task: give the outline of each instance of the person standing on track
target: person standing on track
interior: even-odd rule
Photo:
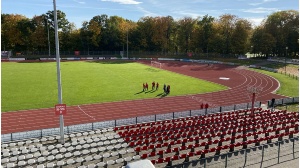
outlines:
[[[166,93],[166,85],[165,83],[163,87],[164,93]]]
[[[145,91],[145,87],[146,87],[144,83],[143,84],[143,91]]]
[[[156,89],[157,91],[159,87],[159,83],[157,81],[156,85]]]

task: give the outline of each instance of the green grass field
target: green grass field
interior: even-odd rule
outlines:
[[[79,61],[77,62],[61,62],[62,91],[63,95],[63,103],[70,105],[74,105],[95,103],[128,100],[132,100],[150,98],[159,98],[163,92],[162,88],[164,83],[171,86],[171,93],[167,96],[172,96],[212,92],[227,89],[226,87],[221,85],[163,70],[137,63],[129,62],[112,61],[106,62],[85,62]],[[8,63],[1,63],[2,67],[2,94],[1,92],[2,103],[1,112],[29,109],[46,108],[53,107],[58,103],[57,90],[56,62],[24,63],[6,62]],[[158,91],[151,91],[151,86],[152,81],[159,82],[160,87]],[[150,89],[148,92],[141,92],[143,82],[148,82]]]
[[[277,90],[276,94],[279,94],[291,97],[298,97],[299,95],[299,80],[295,79],[292,78],[283,74],[271,72],[263,70],[255,69],[250,69],[264,74],[271,76],[275,78],[280,82],[280,86],[279,90]]]

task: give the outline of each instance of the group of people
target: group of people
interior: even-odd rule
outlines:
[[[159,85],[158,81],[156,84],[153,80],[152,85],[152,90],[156,89],[157,91],[159,87]],[[143,91],[147,91],[146,90],[148,91],[148,83],[146,82],[147,83],[143,83]]]
[[[163,89],[165,94],[169,94],[170,92],[170,85],[167,85],[165,83]]]
[[[164,84],[163,89],[163,90],[165,94],[169,94],[170,92],[170,85],[168,85]],[[152,85],[152,90],[158,90],[159,86],[159,84],[157,81],[156,84],[153,80]],[[147,82],[145,83],[143,83],[143,91],[148,91],[149,87]]]

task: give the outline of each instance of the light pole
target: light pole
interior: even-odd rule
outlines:
[[[50,44],[49,31],[49,24],[47,19],[47,25],[48,39],[48,44],[49,50],[48,48],[49,54],[48,53],[49,59],[51,54],[50,49]]]
[[[285,75],[286,73],[286,60],[288,47],[286,47],[285,62]]]
[[[207,59],[208,57],[208,44],[207,46]]]
[[[127,31],[127,59],[129,59],[128,56],[128,28]]]
[[[58,90],[58,103],[61,104],[62,104],[62,91],[61,80],[60,63],[59,45],[58,30],[57,17],[56,4],[56,0],[53,0],[54,12],[54,16],[55,34],[55,38],[56,50],[56,54],[57,72]],[[60,140],[63,145],[64,143],[64,122],[63,115],[61,114],[59,115],[60,129]]]

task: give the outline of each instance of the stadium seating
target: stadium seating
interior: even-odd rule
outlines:
[[[66,144],[58,144],[59,136],[52,136],[34,139],[24,140],[14,142],[2,143],[1,150],[2,157],[0,162],[5,167],[24,167],[28,166],[37,167],[61,167],[65,166],[72,167],[103,167],[113,165],[123,166],[132,161],[143,159],[149,159],[154,164],[163,166],[172,165],[175,163],[186,162],[194,158],[203,157],[225,153],[254,145],[258,145],[264,143],[268,143],[297,135],[299,132],[298,128],[299,124],[298,114],[285,111],[276,111],[264,110],[256,108],[254,115],[250,115],[251,111],[247,109],[220,113],[211,114],[204,116],[193,116],[168,120],[144,123],[117,127],[113,128],[88,131],[74,133],[64,136]]]

